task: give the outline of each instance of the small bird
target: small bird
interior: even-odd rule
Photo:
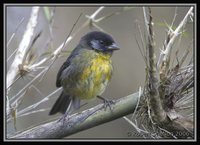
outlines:
[[[67,59],[63,64],[57,74],[57,78],[56,85],[58,87],[62,87],[63,89],[59,97],[48,114],[51,115],[55,114],[59,112],[65,115],[62,117],[64,118],[74,110],[80,108],[80,100],[85,99],[91,99],[97,97],[104,100],[106,103],[106,99],[102,98],[101,95],[104,92],[107,85],[111,78],[113,69],[112,64],[111,57],[114,51],[119,49],[112,37],[112,36],[103,32],[96,31],[92,31],[83,36],[78,44]]]

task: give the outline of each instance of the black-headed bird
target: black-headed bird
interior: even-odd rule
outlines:
[[[88,33],[82,37],[79,43],[67,59],[63,64],[58,72],[57,77],[56,86],[64,88],[62,92],[49,113],[50,116],[59,112],[65,115],[62,117],[64,118],[72,111],[80,108],[80,100],[85,99],[91,99],[97,97],[102,99],[101,94],[104,92],[107,85],[111,78],[113,69],[112,64],[111,57],[114,51],[119,49],[112,37],[112,36],[103,32],[93,31]]]

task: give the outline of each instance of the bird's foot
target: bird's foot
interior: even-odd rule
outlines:
[[[61,122],[61,120],[64,126],[65,121],[68,121],[69,119],[68,113],[66,114],[65,114],[56,122]]]
[[[112,105],[116,103],[112,100],[109,100],[104,98],[100,96],[97,96],[98,98],[104,101],[104,105],[103,106],[106,111],[107,106],[108,107],[109,107],[112,112],[111,104]]]

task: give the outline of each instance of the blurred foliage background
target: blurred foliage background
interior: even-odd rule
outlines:
[[[143,12],[141,6],[115,6],[107,6],[96,16],[98,18],[117,12],[121,12],[98,23],[98,26],[108,33],[112,35],[120,48],[120,51],[115,52],[112,58],[114,67],[114,74],[109,85],[102,96],[111,99],[116,99],[133,93],[138,91],[139,87],[144,85],[145,77],[145,64],[137,45],[135,38],[136,37],[138,41],[141,41],[141,37],[137,25],[140,25],[143,35],[145,31],[144,28]],[[64,6],[56,6],[55,11],[52,28],[52,48],[45,49],[45,44],[50,37],[49,25],[42,6],[39,13],[38,24],[34,35],[37,35],[41,31],[41,35],[34,45],[33,48],[36,54],[41,55],[41,53],[50,52],[56,48],[65,40],[71,29],[75,21],[81,13],[83,13],[74,30],[75,31],[87,20],[85,15],[91,15],[98,9],[100,5],[92,6]],[[17,25],[24,17],[24,20],[19,27],[14,38],[7,49],[7,57],[9,57],[13,51],[17,48],[21,40],[30,16],[31,6],[6,6],[6,38],[8,41],[15,30]],[[69,138],[126,138],[137,137],[137,135],[133,133],[134,128],[122,118],[90,129],[68,137]],[[38,101],[56,89],[55,83],[58,70],[67,57],[67,52],[64,56],[57,59],[40,84],[33,83],[42,93],[42,95],[38,93],[35,89],[30,89],[24,98],[20,107],[21,109]],[[157,53],[158,55],[166,38],[167,24],[170,25],[174,18],[176,6],[156,6],[152,7],[152,13],[154,24],[155,37]],[[48,116],[49,109],[48,111],[41,112],[18,118],[16,126],[18,130],[23,130],[28,127],[47,121],[60,116],[60,114],[53,116]],[[181,56],[184,51],[189,45],[193,37],[193,23],[186,25],[185,35],[183,35],[179,48],[180,52],[177,56]],[[64,50],[66,51],[70,51],[75,48],[82,36],[91,30],[89,27],[86,27],[78,33]],[[31,78],[25,76],[19,80],[13,85],[9,96],[12,96],[18,92]],[[174,28],[178,25],[189,9],[189,6],[177,6],[177,15],[174,24]],[[54,97],[39,106],[37,109],[42,108],[51,108],[60,93],[57,93]],[[94,106],[102,101],[93,99],[95,100],[85,101],[89,103],[80,109],[79,111]],[[13,122],[7,123],[7,134],[14,132]],[[13,60],[13,56],[7,63],[7,69],[8,69]],[[92,30],[99,30],[97,29],[92,27]],[[53,10],[53,6],[48,8]],[[121,10],[126,9],[125,12]]]

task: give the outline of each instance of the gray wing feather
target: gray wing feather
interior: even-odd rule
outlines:
[[[61,83],[62,77],[61,77],[64,70],[70,66],[71,62],[71,61],[78,53],[78,51],[77,51],[79,47],[78,45],[71,53],[70,55],[60,68],[57,74],[56,87],[60,87],[63,85]]]

